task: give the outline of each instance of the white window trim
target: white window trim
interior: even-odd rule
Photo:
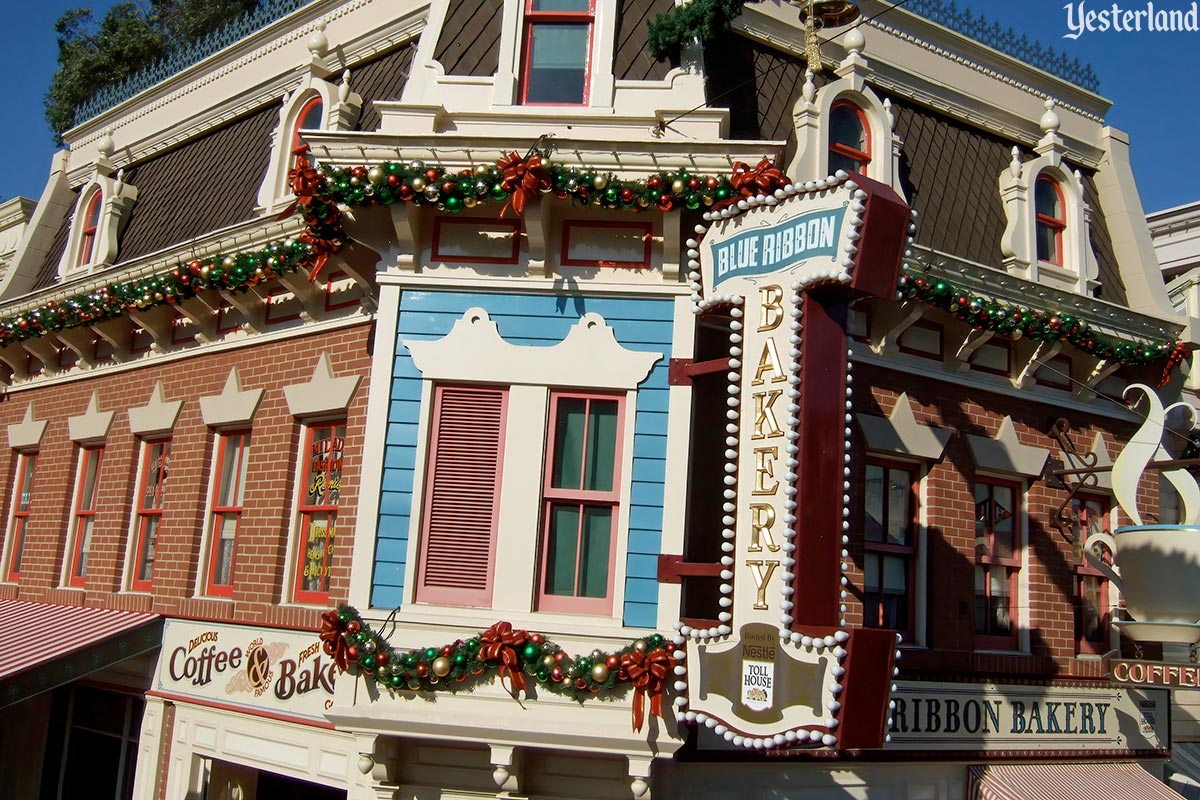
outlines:
[[[17,582],[9,580],[10,567],[15,553],[15,543],[13,539],[15,528],[16,508],[19,503],[17,488],[21,480],[23,472],[24,459],[38,457],[39,452],[36,448],[30,449],[19,449],[15,448],[17,459],[8,493],[10,500],[8,517],[6,521],[3,558],[0,562],[0,584],[7,584],[12,585]],[[33,474],[30,481],[36,481],[38,467],[35,461]],[[24,550],[25,542],[21,542]],[[28,525],[25,533],[28,535]]]
[[[345,412],[336,412],[305,419],[299,422],[299,443],[293,469],[293,487],[289,531],[286,547],[282,593],[283,602],[297,606],[326,608],[328,604],[316,604],[296,599],[298,578],[297,570],[301,568],[298,543],[305,534],[302,527],[302,507],[307,496],[306,475],[309,455],[305,447],[311,428],[339,422],[349,430]],[[341,508],[339,495],[338,518],[340,528]],[[335,536],[335,548],[338,543]]]
[[[491,608],[478,611],[481,622],[502,612],[519,625],[577,625],[580,620],[612,629],[623,627],[625,585],[631,499],[637,386],[663,354],[625,350],[616,340],[612,330],[598,314],[586,313],[561,342],[549,347],[519,346],[505,342],[484,310],[472,307],[456,323],[451,332],[437,341],[404,341],[422,375],[422,414],[419,426],[404,592],[406,610],[437,617],[436,606],[415,603],[429,452],[434,423],[431,414],[435,384],[445,382],[489,383],[509,387],[505,441],[522,443],[520,447],[505,447],[495,550],[495,574],[507,577],[494,583]],[[612,608],[608,615],[564,614],[536,610],[537,582],[541,565],[543,482],[550,393],[561,387],[600,394],[625,391],[625,414],[622,435],[620,504],[615,524]]]
[[[65,540],[65,547],[61,567],[59,584],[60,588],[76,591],[84,591],[86,586],[73,586],[71,583],[78,532],[77,520],[80,509],[80,491],[87,463],[91,459],[86,455],[91,452],[99,452],[96,476],[96,484],[93,505],[97,503],[100,493],[100,480],[104,469],[106,444],[103,440],[93,442],[76,441],[76,462],[73,481],[70,487],[69,515]],[[98,513],[93,518],[92,536],[95,544],[96,520]]]
[[[1031,604],[1030,575],[1031,564],[1030,555],[1030,518],[1027,499],[1031,481],[1019,474],[992,470],[977,469],[970,482],[971,492],[978,482],[991,483],[998,482],[1014,486],[1019,507],[1020,541],[1020,570],[1017,589],[1011,600],[1018,611],[1017,643],[1016,650],[997,650],[972,648],[975,653],[1031,654],[1032,608]],[[974,631],[974,610],[972,606],[972,639],[978,636]],[[972,572],[972,602],[974,599],[974,576]],[[976,564],[973,552],[971,559],[972,571]]]
[[[194,598],[224,602],[232,602],[232,596],[217,595],[208,592],[208,576],[212,558],[213,540],[215,535],[213,513],[215,502],[216,488],[221,477],[218,473],[221,450],[221,437],[245,431],[247,438],[242,469],[248,476],[250,469],[250,462],[254,440],[254,433],[249,423],[212,429],[209,475],[210,479],[204,489],[206,493],[202,525],[201,550],[195,582]],[[237,586],[236,539],[231,588]],[[241,535],[241,527],[244,519],[239,519],[239,535]],[[246,489],[243,478],[243,494]]]
[[[61,279],[84,274],[114,264],[118,254],[119,234],[128,218],[128,212],[137,196],[137,188],[124,182],[122,172],[117,172],[113,178],[98,166],[91,179],[80,190],[74,212],[67,243],[59,260],[58,273]],[[91,201],[97,192],[101,193],[100,211],[90,257],[86,262],[80,262],[87,211]]]
[[[152,436],[138,437],[138,456],[136,460],[135,487],[126,540],[128,543],[121,586],[121,591],[142,594],[146,594],[147,590],[133,589],[138,562],[138,547],[139,543],[141,499],[144,495],[147,476],[146,462],[150,449],[154,444],[172,441],[172,432],[169,430],[164,433],[158,433]]]

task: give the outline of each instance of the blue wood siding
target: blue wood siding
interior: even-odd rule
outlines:
[[[437,339],[449,333],[453,325],[469,307],[484,307],[505,340],[519,345],[549,346],[560,342],[584,313],[598,313],[614,330],[617,341],[630,350],[659,352],[664,355],[638,389],[635,422],[629,545],[626,553],[624,623],[631,626],[654,627],[657,621],[657,557],[660,552],[666,454],[668,384],[667,375],[673,325],[673,302],[668,299],[631,299],[425,291],[407,291],[402,295],[388,422],[371,602],[374,607],[399,606],[403,594],[420,415],[421,377],[403,343],[407,339]]]

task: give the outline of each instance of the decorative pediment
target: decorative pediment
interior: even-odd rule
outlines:
[[[1011,416],[1005,416],[995,438],[966,434],[966,439],[977,469],[999,473],[1032,477],[1042,474],[1049,453],[1048,449],[1024,445],[1019,442]]]
[[[263,396],[264,390],[242,390],[239,370],[232,366],[221,394],[200,398],[202,417],[207,426],[215,428],[228,428],[250,425]]]
[[[47,420],[35,420],[34,402],[32,400],[27,407],[24,417],[21,422],[8,425],[8,437],[9,447],[15,450],[22,451],[36,450],[39,446],[47,425]]]
[[[329,354],[322,352],[318,358],[310,381],[303,383],[284,386],[283,390],[290,414],[298,418],[315,417],[320,415],[346,412],[361,381],[361,376],[355,375],[335,378]]]
[[[162,383],[160,380],[155,385],[148,402],[145,406],[129,409],[129,415],[131,432],[136,436],[151,437],[168,434],[174,427],[182,406],[182,400],[170,401],[165,400]]]
[[[908,394],[903,392],[897,399],[891,413],[886,417],[861,413],[857,415],[859,426],[863,432],[869,452],[881,454],[900,454],[930,461],[939,461],[953,432],[948,429],[917,423]]]
[[[454,325],[449,334],[435,341],[408,339],[403,343],[409,350],[418,369],[429,379],[619,389],[633,389],[646,378],[654,364],[664,357],[662,353],[632,351],[618,343],[613,330],[598,313],[586,313],[570,329],[563,341],[547,347],[510,344],[502,338],[497,326],[482,308],[471,308]]]
[[[86,412],[68,419],[69,438],[80,445],[89,445],[102,444],[106,439],[115,415],[114,411],[103,412],[99,410],[98,391],[91,396]]]

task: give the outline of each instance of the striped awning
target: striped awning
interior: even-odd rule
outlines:
[[[967,800],[1178,800],[1181,796],[1136,763],[1130,762],[1091,762],[1087,763],[1023,764],[989,764],[970,766]]]
[[[4,634],[0,639],[0,709],[32,696],[78,679],[123,660],[155,649],[161,644],[162,620],[158,614],[8,600],[0,600],[0,629]]]

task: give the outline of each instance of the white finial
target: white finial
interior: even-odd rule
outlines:
[[[350,81],[350,70],[346,69],[342,74],[342,81],[338,88],[338,96],[339,102],[343,104],[347,103],[351,92]]]
[[[865,38],[861,30],[856,26],[845,33],[842,40],[844,46],[850,55],[859,55],[865,48]]]
[[[325,26],[325,22],[318,22],[313,32],[309,37],[307,41],[307,49],[314,55],[319,57],[324,55],[328,52],[329,46],[329,42],[324,32]]]
[[[101,137],[97,143],[97,148],[100,154],[105,157],[111,156],[115,150],[115,146],[110,129],[105,129]]]
[[[1040,124],[1041,130],[1045,133],[1050,133],[1057,132],[1061,124],[1061,120],[1055,111],[1056,105],[1055,99],[1046,99],[1044,103],[1045,112],[1040,119]]]
[[[893,109],[893,105],[890,99],[885,97],[883,102],[883,106],[888,124],[889,128],[894,128],[895,124],[895,118]]]
[[[116,193],[119,195],[124,188],[124,168],[122,167],[116,172]]]
[[[1011,151],[1012,158],[1010,162],[1010,170],[1013,177],[1018,179],[1021,177],[1022,169],[1022,164],[1019,147],[1014,145]]]
[[[814,73],[812,69],[806,69],[804,83],[802,87],[802,95],[807,104],[814,101],[816,88],[814,81]]]

